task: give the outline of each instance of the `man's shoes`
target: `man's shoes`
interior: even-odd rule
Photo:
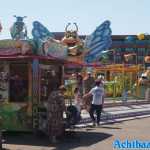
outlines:
[[[57,144],[58,142],[58,141],[54,135],[51,139],[51,143],[53,144]]]
[[[96,126],[96,123],[94,121],[92,125],[95,126]]]
[[[97,127],[101,126],[100,125],[100,123],[97,123]]]

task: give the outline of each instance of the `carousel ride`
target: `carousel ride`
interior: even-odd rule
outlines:
[[[64,37],[60,40],[56,40],[54,35],[43,25],[38,21],[33,21],[32,38],[28,38],[27,29],[23,19],[27,17],[15,16],[16,20],[12,27],[10,31],[12,39],[5,40],[0,40],[0,63],[1,61],[0,70],[0,114],[3,119],[3,128],[9,130],[30,131],[36,129],[43,128],[47,125],[42,124],[42,122],[45,122],[43,113],[45,112],[48,95],[52,87],[58,86],[64,82],[64,74],[63,69],[69,65],[74,65],[82,67],[86,70],[85,68],[91,67],[94,73],[95,71],[105,72],[109,71],[116,76],[118,72],[118,78],[112,79],[118,82],[116,89],[116,91],[124,88],[124,85],[120,87],[118,86],[122,81],[122,77],[120,80],[119,75],[124,73],[128,70],[133,75],[129,76],[132,77],[139,71],[139,67],[132,68],[119,68],[121,72],[116,71],[116,65],[110,67],[107,65],[107,61],[109,57],[110,47],[112,43],[110,25],[110,21],[106,21],[97,27],[91,35],[87,36],[85,40],[81,40],[78,34],[78,27],[76,23],[73,24],[76,29],[70,29],[71,25],[70,23],[66,25]],[[128,60],[132,59],[131,56],[125,56]],[[72,82],[66,85],[70,88],[73,88],[69,85],[73,83]],[[149,55],[145,59],[149,61]],[[103,65],[104,59],[106,63],[103,67]],[[0,26],[0,31],[2,30],[2,26]],[[18,93],[17,97],[14,93]],[[124,82],[127,79],[123,78]],[[109,83],[105,86],[108,87]],[[49,80],[49,75],[51,77]],[[129,79],[131,82],[131,78]],[[120,94],[121,92],[117,92]]]
[[[70,23],[66,27],[66,32],[62,40],[56,40],[52,32],[51,32],[44,26],[38,21],[34,21],[33,24],[32,34],[33,38],[29,38],[27,32],[27,28],[23,19],[27,17],[14,16],[16,20],[10,30],[10,32],[12,39],[0,40],[0,63],[1,61],[0,70],[0,115],[3,119],[3,123],[2,128],[7,130],[20,131],[30,131],[38,129],[43,129],[45,126],[44,121],[45,115],[43,115],[45,112],[48,95],[51,89],[57,86],[56,89],[63,81],[63,68],[65,64],[75,64],[80,65],[96,59],[92,56],[100,54],[96,47],[91,47],[96,41],[98,48],[100,45],[105,49],[107,49],[107,39],[110,39],[110,31],[108,34],[105,30],[111,24],[107,21],[100,25],[86,41],[81,40],[78,35],[78,26],[74,23],[76,30],[69,30]],[[101,35],[101,39],[99,39],[99,35]],[[73,121],[74,122],[69,124],[78,123]],[[50,74],[51,78],[49,79]],[[55,79],[52,78],[55,76]]]

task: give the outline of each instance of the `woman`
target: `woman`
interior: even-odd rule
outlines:
[[[48,133],[50,140],[54,143],[56,142],[59,137],[63,136],[65,130],[64,128],[64,124],[63,113],[65,110],[65,106],[64,93],[66,90],[64,86],[62,86],[64,85],[60,86],[58,91],[52,91],[48,99]]]

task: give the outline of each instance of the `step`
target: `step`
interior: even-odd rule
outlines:
[[[150,108],[146,109],[138,110],[134,111],[136,110],[121,111],[117,112],[119,111],[114,112],[110,112],[102,113],[101,117],[101,121],[112,120],[121,118],[132,117],[145,115],[149,115],[150,113]],[[87,115],[82,117],[82,119],[79,123],[79,124],[91,122],[91,119],[89,115],[87,113]]]

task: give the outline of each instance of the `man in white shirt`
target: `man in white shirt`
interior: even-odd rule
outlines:
[[[86,94],[82,97],[84,98],[88,97],[92,95],[93,97],[90,110],[90,112],[89,110],[90,116],[93,122],[94,127],[95,126],[95,122],[97,121],[97,125],[99,125],[100,121],[101,113],[103,107],[104,99],[104,90],[103,86],[99,86],[101,85],[101,80],[97,79],[99,80],[96,80],[95,85],[95,87],[90,90],[89,93]],[[95,119],[94,114],[94,113],[96,110],[97,120]]]

